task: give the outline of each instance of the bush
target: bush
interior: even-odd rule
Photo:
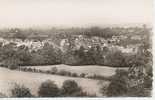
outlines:
[[[61,71],[57,74],[64,76],[71,76],[71,73],[67,71],[63,70],[59,70]]]
[[[113,77],[110,84],[109,85],[107,89],[107,94],[106,92],[107,96],[122,96],[126,94],[127,92],[127,88],[128,90],[127,85],[127,80],[126,82],[127,76],[127,72],[123,70],[116,70],[116,73]]]
[[[80,76],[81,77],[83,77],[84,78],[86,74],[85,73],[81,73]]]
[[[83,92],[82,91],[82,90],[74,80],[67,80],[63,82],[62,91],[61,92],[62,96],[82,96],[87,95]]]
[[[149,88],[152,89],[152,84],[153,80],[152,77],[146,76],[144,79],[144,86],[145,88]]]
[[[73,77],[77,77],[79,76],[75,73],[72,73],[71,76]]]
[[[88,78],[100,80],[104,80],[111,81],[111,77],[107,77],[99,75],[94,74],[93,76],[89,76]]]
[[[11,90],[12,96],[13,97],[32,97],[32,95],[29,89],[29,88],[26,87],[22,85],[23,86],[21,86],[17,84],[15,84],[15,87]]]
[[[134,97],[144,97],[149,96],[145,93],[144,88],[141,88],[137,86],[136,87],[132,87],[128,89],[127,96]]]
[[[71,76],[71,72],[68,72],[67,70],[66,74],[67,76]]]
[[[58,71],[59,70],[55,67],[54,67],[52,68],[51,69],[51,74],[56,74]]]
[[[59,96],[60,90],[59,92],[59,88],[57,86],[53,81],[48,80],[44,82],[43,82],[39,88],[38,95],[41,97],[55,97]]]
[[[103,85],[100,90],[100,91],[104,97],[105,96],[107,95],[108,85]]]
[[[27,68],[27,71],[32,72],[32,68]]]
[[[0,98],[6,98],[7,96],[5,94],[1,93],[0,94]]]

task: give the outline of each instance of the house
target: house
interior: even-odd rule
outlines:
[[[69,46],[70,45],[68,39],[62,39],[60,42],[60,47],[61,51],[65,52]]]
[[[137,35],[135,35],[130,38],[133,40],[141,40],[142,39],[141,36]]]

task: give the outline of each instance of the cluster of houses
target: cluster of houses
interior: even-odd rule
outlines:
[[[46,43],[51,44],[54,46],[56,45],[53,45],[52,41],[49,39],[41,41],[31,40],[27,39],[23,40],[19,39],[8,39],[0,38],[0,42],[2,46],[12,43],[16,44],[17,47],[19,47],[23,45],[29,48],[29,51],[36,51],[43,48]]]
[[[37,50],[42,48],[46,42],[47,43],[52,45],[56,48],[58,48],[65,52],[69,48],[74,49],[72,50],[77,50],[82,46],[87,50],[93,47],[99,46],[101,49],[105,47],[108,47],[110,49],[116,49],[120,50],[125,53],[136,53],[138,49],[139,45],[129,45],[126,47],[115,45],[118,43],[122,40],[124,40],[128,38],[129,37],[125,35],[113,36],[109,39],[105,39],[101,37],[96,37],[96,36],[89,38],[83,35],[72,35],[71,37],[67,38],[62,38],[59,44],[53,43],[55,42],[51,40],[53,39],[48,39],[48,38],[41,41],[33,39],[27,39],[23,40],[19,39],[8,39],[0,38],[0,42],[4,45],[11,43],[15,43],[17,46],[18,47],[22,45],[24,45],[29,48],[30,51],[34,50],[37,51]],[[132,39],[136,39],[138,40],[143,39],[138,35],[130,37]]]
[[[137,45],[133,44],[135,45],[130,44],[126,47],[121,46],[117,45],[114,45],[114,43],[112,43],[115,42],[121,41],[119,40],[124,39],[128,38],[125,36],[116,36],[112,37],[112,39],[110,40],[114,41],[112,42],[110,42],[109,43],[109,39],[105,39],[100,37],[94,37],[88,38],[82,35],[78,35],[73,37],[75,39],[67,39],[69,38],[63,39],[61,40],[60,45],[62,51],[66,51],[67,49],[67,48],[71,47],[75,47],[71,49],[73,49],[78,50],[82,45],[84,49],[87,50],[93,47],[95,47],[99,46],[101,49],[101,50],[105,47],[109,48],[110,50],[114,49],[112,50],[119,50],[123,52],[124,53],[137,53],[138,51],[138,49],[141,44],[135,44]]]

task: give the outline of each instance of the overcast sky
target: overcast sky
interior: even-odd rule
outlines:
[[[21,27],[42,26],[65,26],[70,27],[74,26],[103,25],[117,24],[146,23],[151,23],[153,18],[153,0],[0,0],[0,27],[7,27],[11,26],[12,27]]]

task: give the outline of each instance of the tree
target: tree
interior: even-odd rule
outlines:
[[[116,73],[113,77],[110,84],[109,85],[107,89],[107,94],[106,92],[107,96],[111,96],[109,97],[114,96],[122,96],[126,94],[128,89],[127,86],[127,77],[128,73],[126,71],[122,70],[116,70]]]
[[[105,28],[95,27],[92,27],[85,29],[84,33],[86,33],[84,34],[90,37],[95,36],[107,38],[111,38],[113,35],[117,35],[115,31],[111,28]]]
[[[55,97],[59,96],[60,90],[59,92],[59,88],[57,86],[53,81],[48,80],[44,82],[43,82],[39,88],[38,95],[41,97]]]
[[[54,45],[51,45],[47,43],[48,44],[45,44],[43,48],[41,50],[41,54],[44,58],[44,63],[47,64],[57,64],[61,62],[61,58],[60,54],[61,56],[61,51],[59,50],[55,50],[57,49],[52,46]]]
[[[56,74],[58,71],[57,67],[52,67],[51,69],[51,73],[54,74]]]
[[[86,56],[87,58],[85,51],[84,53],[85,49],[83,46],[80,46],[79,50],[75,50],[73,55],[76,59],[76,64],[79,65],[87,64],[87,61]]]
[[[12,96],[13,97],[32,97],[32,95],[29,89],[29,88],[26,87],[22,85],[23,86],[21,86],[17,84],[15,84],[15,87],[11,90]]]
[[[67,80],[63,82],[62,91],[61,89],[62,93],[61,92],[62,96],[79,96],[83,94],[81,93],[83,93],[81,89],[78,85],[74,80]]]
[[[11,69],[15,69],[18,68],[19,65],[23,63],[22,62],[20,59],[18,54],[16,53],[18,52],[15,44],[11,43],[9,44],[8,44],[4,46],[1,48],[1,53],[0,51],[1,55],[1,58],[0,58],[3,65],[3,66],[7,67]]]
[[[29,53],[28,47],[27,47],[24,45],[20,46],[17,48],[17,53],[16,54],[22,63],[19,65],[29,65],[31,60],[31,56],[32,58],[30,51]]]
[[[115,67],[124,67],[126,65],[125,62],[125,56],[121,51],[117,50],[113,51],[111,51],[106,55],[105,64],[106,65],[107,65]]]
[[[81,61],[80,57],[76,54],[77,52],[78,51],[70,50],[66,52],[63,54],[63,59],[62,60],[64,64],[73,65],[78,65],[82,64]]]
[[[20,40],[25,40],[27,38],[25,34],[21,33],[19,33],[19,32],[15,34],[14,37],[15,38],[22,39]]]
[[[25,34],[24,35],[24,31],[23,33],[22,30],[18,28],[14,28],[16,29],[12,29],[11,28],[10,33],[15,33],[13,36],[13,38],[17,38],[23,40],[27,38]]]

